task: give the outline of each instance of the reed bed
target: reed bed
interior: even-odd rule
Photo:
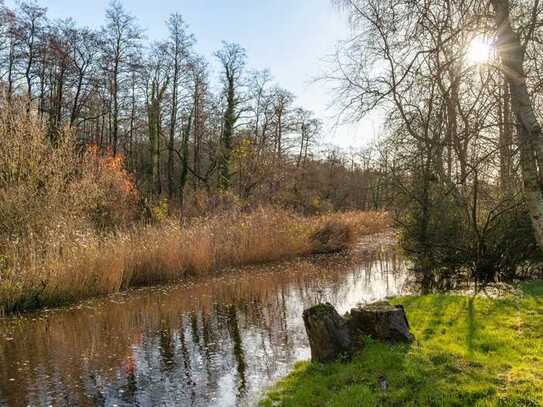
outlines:
[[[47,241],[29,239],[5,243],[0,250],[0,313],[8,313],[68,303],[91,297],[114,293],[131,287],[167,283],[214,274],[229,268],[273,261],[316,253],[337,251],[349,248],[360,236],[376,233],[389,227],[390,221],[385,212],[349,212],[310,217],[304,217],[285,210],[272,208],[260,208],[248,213],[236,211],[180,222],[169,219],[158,225],[141,225],[101,235],[94,233],[71,233],[67,236],[52,234]]]

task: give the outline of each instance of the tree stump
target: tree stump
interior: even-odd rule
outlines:
[[[354,308],[347,315],[348,323],[352,337],[354,338],[362,336],[370,336],[377,340],[387,342],[411,342],[413,338],[409,330],[409,324],[404,309],[402,305],[393,306],[387,302],[379,302]]]
[[[399,305],[394,306],[385,301],[354,308],[342,318],[331,304],[320,304],[303,311],[303,318],[311,349],[311,357],[314,362],[325,363],[334,361],[341,357],[351,357],[355,351],[362,348],[363,344],[361,337],[370,336],[377,340],[387,342],[411,342],[413,338],[409,330],[409,324],[403,306]]]
[[[331,362],[341,357],[350,357],[354,350],[353,343],[349,327],[346,320],[340,316],[336,310],[332,305],[327,303],[317,305],[308,309],[303,312],[303,318],[311,349],[311,356],[313,361],[321,363]]]

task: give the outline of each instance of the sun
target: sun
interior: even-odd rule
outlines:
[[[494,50],[494,46],[489,38],[482,35],[479,35],[472,39],[468,47],[466,55],[467,62],[475,65],[479,65],[487,63],[490,59]]]

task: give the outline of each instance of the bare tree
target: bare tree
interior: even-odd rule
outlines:
[[[274,99],[274,150],[278,159],[281,160],[285,152],[284,135],[289,126],[288,117],[294,98],[293,94],[286,90],[280,88],[276,88],[272,91]]]
[[[20,4],[21,17],[18,19],[20,26],[17,31],[21,38],[21,52],[23,56],[24,65],[23,69],[26,82],[26,87],[28,100],[31,101],[33,96],[33,80],[36,74],[36,63],[41,47],[43,51],[44,31],[46,20],[46,9],[33,2],[25,2]]]
[[[294,113],[295,115],[295,130],[299,133],[300,139],[299,150],[296,161],[297,167],[303,166],[307,160],[308,156],[308,152],[311,144],[315,143],[317,137],[321,130],[322,125],[320,121],[313,117],[313,112],[301,108],[297,108]]]
[[[167,64],[167,44],[156,44],[153,49],[153,53],[146,69],[145,75],[147,84],[146,88],[148,123],[148,133],[150,146],[151,160],[151,176],[152,190],[156,195],[160,195],[162,191],[162,186],[160,176],[160,143],[162,132],[163,103],[170,80],[169,72]]]
[[[140,42],[142,38],[142,32],[136,24],[134,17],[128,14],[118,0],[113,0],[106,12],[106,25],[103,29],[104,43],[104,61],[109,78],[109,89],[112,105],[112,126],[111,143],[114,156],[117,153],[119,137],[120,109],[121,99],[120,89],[123,85],[130,59],[140,46]]]
[[[175,135],[177,130],[177,126],[179,110],[179,88],[183,81],[183,75],[188,81],[188,74],[187,74],[191,49],[194,42],[193,36],[187,33],[187,27],[180,14],[172,14],[168,21],[168,26],[170,34],[169,43],[169,54],[171,61],[172,78],[171,83],[170,121],[168,151],[168,194],[171,200],[174,194],[174,163]],[[183,160],[187,161],[186,156]],[[184,129],[183,134],[187,131]]]
[[[71,52],[71,68],[72,74],[71,85],[73,93],[73,99],[71,103],[69,125],[74,126],[81,117],[82,110],[88,101],[93,89],[98,67],[96,61],[99,55],[101,42],[98,34],[87,28],[80,29],[76,27],[70,27],[67,34]]]
[[[246,52],[239,44],[224,42],[222,49],[216,52],[216,56],[221,64],[222,70],[224,90],[223,90],[226,101],[221,141],[220,176],[219,184],[222,189],[228,190],[231,178],[230,167],[230,160],[235,126],[241,114],[240,105],[242,101],[240,94],[240,89],[242,76],[246,61]]]

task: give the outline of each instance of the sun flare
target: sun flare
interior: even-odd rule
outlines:
[[[466,56],[468,63],[478,65],[483,64],[488,62],[493,52],[493,45],[489,38],[482,36],[476,36],[471,42],[468,47]]]

